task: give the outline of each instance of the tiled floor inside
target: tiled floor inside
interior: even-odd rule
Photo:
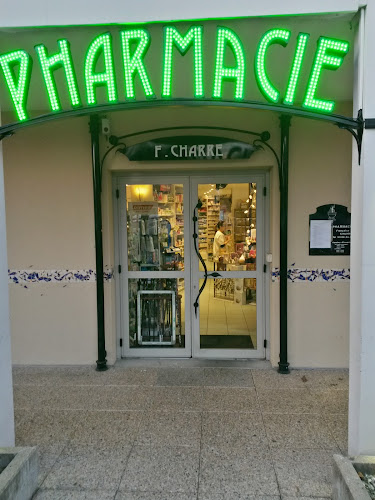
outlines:
[[[347,452],[348,371],[344,370],[293,370],[290,375],[280,375],[265,362],[200,362],[192,360],[130,360],[121,362],[106,372],[98,373],[91,367],[14,367],[14,384],[16,427],[16,444],[20,446],[38,445],[40,456],[39,489],[34,496],[35,500],[300,500],[330,498],[332,454]]]
[[[209,279],[203,292],[200,297],[199,304],[200,335],[237,335],[250,336],[255,348],[257,343],[256,334],[256,304],[255,291],[252,292],[253,296],[252,301],[241,303],[236,303],[234,299],[230,300],[221,297],[220,295],[215,297],[214,285],[215,279]],[[182,317],[184,317],[185,311],[184,305],[185,301],[185,290],[181,292],[182,298]],[[237,279],[236,283],[243,283],[244,279]],[[241,296],[243,292],[239,292]]]

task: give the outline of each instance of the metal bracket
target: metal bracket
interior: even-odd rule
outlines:
[[[360,166],[361,160],[362,142],[363,136],[363,132],[366,122],[366,128],[375,128],[375,127],[367,127],[367,122],[371,120],[363,120],[363,114],[362,109],[359,109],[357,116],[357,128],[355,129],[351,126],[339,123],[337,124],[339,128],[349,131],[355,139],[357,144],[358,154],[358,163]]]
[[[13,136],[14,134],[14,132],[6,132],[2,134],[0,134],[0,143],[4,138]]]

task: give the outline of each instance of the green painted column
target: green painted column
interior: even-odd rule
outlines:
[[[288,359],[287,300],[288,260],[287,262],[288,254],[288,181],[289,153],[289,133],[291,117],[286,115],[281,115],[280,119],[281,135],[281,152],[280,173],[279,177],[280,181],[280,350],[279,373],[286,374],[290,373]]]
[[[104,371],[108,369],[107,365],[105,345],[104,303],[104,283],[102,225],[101,188],[101,176],[100,153],[99,142],[100,120],[99,116],[95,114],[90,116],[90,129],[91,139],[92,161],[93,184],[94,196],[94,212],[95,234],[96,277],[97,313],[98,356],[96,369],[99,371]]]

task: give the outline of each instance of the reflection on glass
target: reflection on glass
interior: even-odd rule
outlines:
[[[202,206],[198,211],[198,225],[199,249],[208,269],[229,270],[256,270],[256,202],[257,194],[256,183],[240,183],[236,184],[198,184],[198,197],[203,202]],[[200,262],[199,267],[202,272],[203,267]]]
[[[137,271],[182,270],[184,266],[184,223],[183,200],[183,184],[161,184],[159,185],[127,185],[126,189],[127,209],[128,265],[129,271]]]
[[[208,349],[257,349],[256,324],[256,278],[218,278],[216,279],[208,279],[206,286],[200,297],[199,303],[200,325],[200,347]],[[204,281],[200,280],[200,287]]]
[[[129,345],[131,348],[138,347],[185,347],[184,279],[129,279]]]

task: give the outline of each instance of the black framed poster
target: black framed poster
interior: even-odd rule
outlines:
[[[346,206],[335,204],[328,204],[317,207],[315,214],[309,215],[309,255],[350,255],[351,227],[351,215],[348,211]]]

